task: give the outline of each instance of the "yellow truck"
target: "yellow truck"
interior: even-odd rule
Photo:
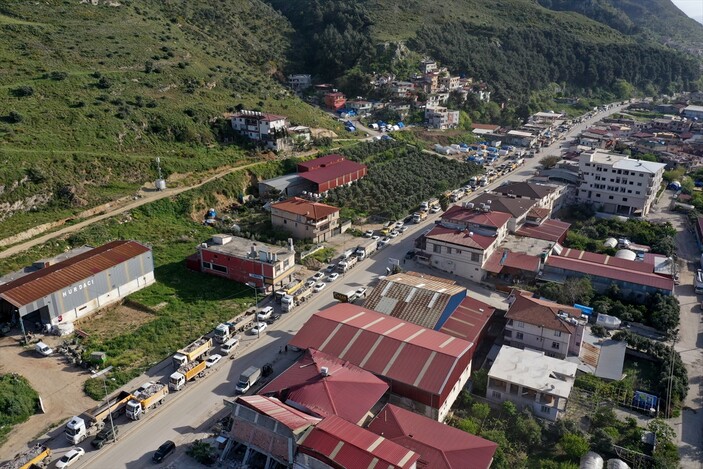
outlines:
[[[134,398],[129,401],[126,406],[126,416],[132,420],[138,420],[152,408],[162,404],[169,391],[169,387],[161,383],[147,382],[136,390],[133,394]]]
[[[51,450],[47,447],[40,444],[37,445],[19,454],[12,460],[7,462],[0,467],[0,469],[28,469],[34,466],[42,468],[47,466],[50,463],[48,459],[51,454]]]
[[[212,338],[201,337],[184,348],[177,351],[173,356],[173,365],[174,369],[178,369],[187,364],[198,360],[206,354],[212,347]]]
[[[184,387],[188,381],[205,376],[206,364],[205,360],[198,362],[192,362],[185,365],[178,369],[179,370],[170,375],[169,384],[169,388],[173,391],[178,391]]]

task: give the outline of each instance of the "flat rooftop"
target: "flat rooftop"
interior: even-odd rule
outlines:
[[[264,184],[273,188],[283,191],[292,184],[301,183],[304,181],[297,173],[293,173],[271,179],[260,181],[260,184]]]
[[[261,242],[262,241],[253,241],[249,239],[225,234],[216,234],[206,242],[207,246],[207,250],[239,257],[243,257],[251,253],[253,246],[257,251],[264,251],[279,255],[294,254],[289,252],[288,248]],[[218,244],[213,239],[218,237],[229,238],[231,239],[224,244]],[[258,253],[256,256],[258,260]]]
[[[499,249],[503,248],[512,251],[534,256],[539,256],[545,252],[549,252],[554,245],[554,242],[546,240],[510,235],[509,233],[506,237],[504,241],[499,247]]]

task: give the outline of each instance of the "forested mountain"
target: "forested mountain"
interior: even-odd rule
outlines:
[[[439,60],[456,72],[484,80],[492,85],[500,99],[518,100],[551,83],[559,83],[575,89],[610,88],[619,78],[650,92],[688,88],[699,75],[699,66],[694,59],[660,43],[675,26],[681,36],[690,33],[689,38],[703,37],[703,27],[686,18],[667,0],[448,0],[441,2],[421,0],[361,0],[354,2],[339,0],[266,0],[289,19],[296,32],[296,41],[311,46],[307,54],[293,55],[293,61],[299,69],[309,70],[325,80],[335,80],[345,70],[358,67],[353,73],[378,71],[388,66],[388,48],[379,48],[378,44],[384,42],[403,42],[411,49]]]

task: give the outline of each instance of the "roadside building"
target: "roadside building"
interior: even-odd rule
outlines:
[[[504,143],[524,147],[530,147],[534,146],[537,142],[537,136],[530,132],[515,130],[510,130],[504,137]]]
[[[419,454],[420,458],[417,462],[417,469],[490,469],[498,444],[455,428],[429,419],[420,415],[388,403],[367,427],[370,431]]]
[[[683,110],[683,115],[690,119],[694,119],[703,120],[703,106],[695,105],[688,105]]]
[[[506,316],[507,321],[504,333],[504,344],[519,348],[527,348],[541,351],[548,356],[563,359],[569,356],[579,356],[581,349],[586,322],[582,318],[582,311],[577,308],[534,297],[532,293],[520,290],[513,290],[508,298],[509,307]]]
[[[324,98],[324,102],[327,108],[334,110],[338,110],[343,108],[346,104],[347,100],[344,94],[340,92],[335,91],[325,94]]]
[[[469,378],[474,344],[461,339],[348,303],[341,303],[314,314],[290,341],[289,345],[301,349],[313,348],[347,361],[380,377],[390,384],[390,402],[409,409],[439,421],[443,420]]]
[[[432,107],[428,106],[425,110],[425,120],[428,126],[435,129],[445,130],[447,129],[456,128],[459,124],[460,116],[460,112],[455,110],[449,110],[445,107],[438,106]]]
[[[366,114],[372,111],[373,107],[373,103],[369,101],[363,100],[349,100],[346,104],[346,108],[354,111],[360,115]]]
[[[553,211],[556,211],[563,207],[568,191],[566,185],[550,185],[533,183],[521,181],[517,182],[509,182],[498,187],[491,191],[505,196],[518,199],[527,199],[536,201],[539,208],[547,208]]]
[[[579,202],[594,205],[599,211],[621,215],[642,217],[647,215],[654,202],[658,191],[662,183],[662,178],[666,165],[661,163],[637,160],[621,155],[595,150],[582,153],[579,159],[579,166],[581,177],[578,195]]]
[[[500,125],[490,124],[472,123],[471,126],[473,134],[482,135],[493,134],[497,133],[500,129]]]
[[[508,222],[508,230],[513,233],[525,223],[529,212],[537,206],[537,201],[531,199],[506,196],[500,194],[484,192],[471,200],[475,207],[485,206],[487,210],[509,214],[510,218]],[[548,209],[546,215],[542,214],[539,219],[549,218],[550,213]]]
[[[348,160],[342,156],[337,154],[332,154],[298,164],[298,175],[311,184],[311,190],[316,193],[323,193],[336,187],[350,184],[366,176],[367,172],[367,166],[363,164]]]
[[[316,243],[325,241],[340,233],[339,214],[339,209],[329,205],[294,197],[271,205],[271,222],[274,227],[283,229],[290,233],[294,239],[308,239]]]
[[[299,93],[308,88],[312,85],[312,80],[310,74],[292,74],[288,76],[288,82],[290,87],[297,93]]]
[[[196,253],[187,259],[187,265],[190,269],[227,278],[241,283],[254,285],[258,289],[266,292],[270,292],[291,282],[295,271],[295,251],[290,239],[288,247],[282,247],[260,242],[253,242],[248,239],[224,234],[215,235],[209,240],[199,245]]]
[[[46,325],[57,326],[74,321],[120,300],[132,293],[155,283],[152,252],[150,248],[134,241],[114,241],[52,264],[44,263],[37,270],[0,285],[0,316],[3,320],[18,319],[24,331],[26,324],[40,323]]]
[[[578,364],[546,356],[541,352],[520,349],[503,344],[488,373],[488,382],[486,396],[488,400],[498,403],[511,400],[519,409],[528,408],[535,416],[554,422],[564,414],[574,382]]]
[[[286,117],[272,114],[244,110],[231,116],[231,125],[233,130],[243,136],[258,143],[268,149],[276,151],[283,150],[289,147],[291,142],[287,132],[288,123]]]
[[[261,389],[258,394],[274,397],[292,407],[311,415],[322,418],[337,415],[350,422],[361,425],[366,421],[371,411],[379,402],[389,388],[388,384],[373,374],[358,367],[345,360],[340,359],[314,349],[307,349],[302,357]]]

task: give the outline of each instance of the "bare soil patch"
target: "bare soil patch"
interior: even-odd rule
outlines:
[[[74,326],[92,337],[97,337],[103,339],[110,338],[123,333],[126,330],[135,330],[139,327],[155,319],[157,317],[150,313],[125,304],[121,304],[100,311],[76,322]]]

